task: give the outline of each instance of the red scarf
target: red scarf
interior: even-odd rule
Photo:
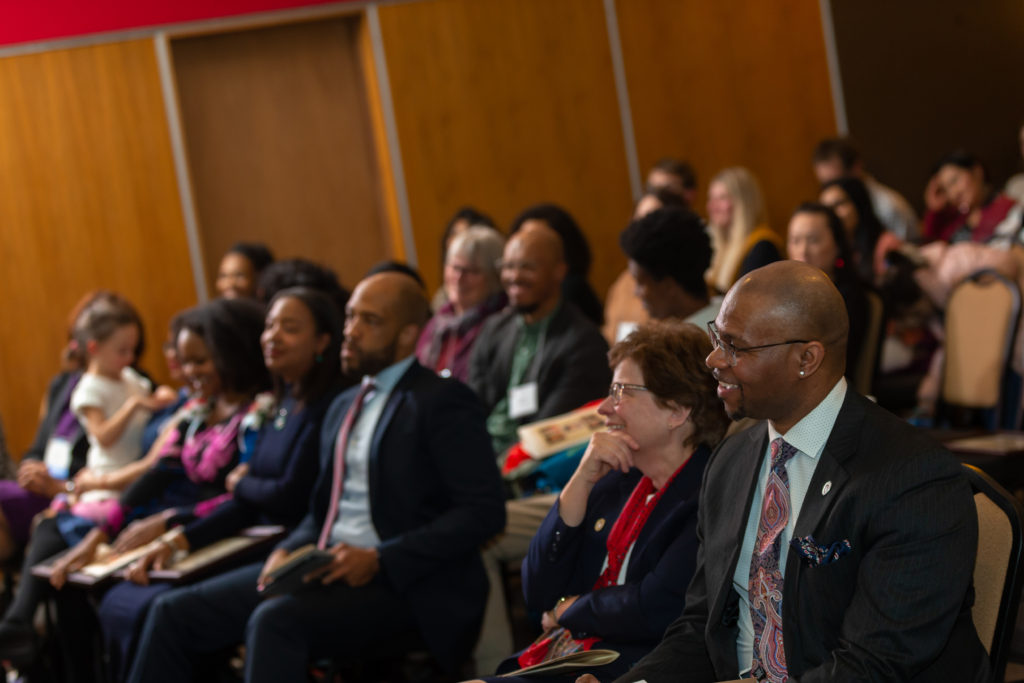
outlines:
[[[593,586],[594,591],[617,584],[619,575],[626,557],[662,496],[686,465],[687,459],[672,475],[662,488],[655,491],[652,480],[646,476],[642,477],[620,512],[607,538],[607,565]],[[601,638],[591,637],[575,640],[566,628],[559,628],[542,635],[518,656],[518,664],[523,668],[581,650],[590,650]]]

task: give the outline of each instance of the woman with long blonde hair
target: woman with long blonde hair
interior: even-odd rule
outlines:
[[[767,226],[761,190],[755,177],[746,168],[737,166],[724,169],[713,178],[709,186],[707,203],[708,227],[714,252],[711,266],[706,275],[709,286],[721,293],[726,292],[738,278],[747,272],[782,258],[783,246],[782,238]]]

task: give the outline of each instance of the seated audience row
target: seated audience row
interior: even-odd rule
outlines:
[[[707,225],[690,209],[697,180],[686,163],[660,161],[620,240],[629,268],[617,285],[624,311],[639,301],[644,315],[607,317],[611,353],[598,327],[604,312],[587,279],[592,256],[584,234],[568,212],[550,203],[530,207],[513,220],[507,241],[484,214],[466,209],[455,216],[445,232],[443,298],[433,318],[419,273],[401,263],[379,264],[348,296],[331,271],[302,260],[276,262],[262,245],[239,243],[225,256],[217,279],[222,299],[186,312],[173,323],[171,350],[192,390],[186,402],[170,387],[155,388],[132,368],[143,339],[138,314],[114,294],[88,302],[72,323],[81,370],[52,389],[41,434],[43,465],[23,464],[18,485],[0,489],[0,504],[13,550],[38,512],[17,594],[0,625],[0,656],[28,669],[41,648],[32,620],[41,599],[54,597],[70,679],[91,680],[96,611],[66,580],[110,543],[115,553],[150,545],[127,569],[127,581],[94,596],[110,679],[135,681],[192,680],[207,657],[244,641],[246,681],[301,680],[313,659],[349,660],[400,654],[408,641],[426,646],[446,676],[458,675],[478,638],[477,674],[486,674],[513,650],[501,598],[500,565],[522,560],[527,607],[543,612],[541,639],[500,665],[505,672],[585,648],[613,649],[620,658],[595,674],[620,677],[639,662],[636,675],[654,681],[676,674],[679,664],[713,669],[714,679],[747,674],[781,680],[831,666],[869,667],[832,640],[840,631],[858,647],[872,648],[871,626],[849,609],[807,631],[785,622],[779,603],[799,588],[810,605],[830,597],[784,572],[789,537],[811,477],[826,499],[834,481],[821,482],[814,463],[852,456],[857,487],[836,478],[833,498],[856,509],[896,504],[858,492],[896,474],[860,451],[840,457],[826,442],[831,431],[849,428],[854,413],[908,444],[928,473],[949,463],[875,408],[865,408],[842,379],[859,357],[867,318],[866,291],[887,276],[885,254],[916,239],[916,218],[867,173],[848,140],[815,150],[822,204],[804,203],[793,214],[785,242],[766,225],[759,184],[742,166],[724,169],[708,185]],[[944,160],[937,173],[936,198],[949,205],[926,216],[925,229],[1007,250],[1020,241],[1020,206],[992,192],[980,167]],[[503,493],[499,468],[518,458],[518,427],[593,402],[607,423],[585,446],[555,456],[562,475],[510,480]],[[176,588],[150,583],[148,572],[253,524],[281,524],[287,535],[268,553],[198,583]],[[763,520],[790,503],[786,466],[768,462],[766,434],[785,437],[810,460],[793,459],[794,512],[781,534],[760,543]],[[853,569],[890,561],[867,515],[851,515],[845,548]],[[948,609],[926,634],[929,642],[951,643],[973,673],[985,667]],[[725,442],[734,460],[754,467],[741,473],[708,456],[725,431],[728,416],[767,419],[767,425]],[[971,530],[958,476],[940,523],[960,525],[943,543],[962,557]],[[723,482],[755,475],[744,521],[721,512]],[[307,544],[321,551],[323,565],[293,586],[277,577]],[[881,615],[903,613],[902,602],[872,598],[853,582],[838,584],[844,604],[872,604]],[[738,607],[739,637],[707,627],[711,599]],[[884,664],[908,673],[946,659],[928,649]],[[942,589],[951,605],[971,588],[958,562]],[[144,455],[141,434],[154,410],[167,419]],[[828,412],[824,432],[804,439],[801,425]],[[709,547],[734,560],[710,574]],[[50,581],[31,575],[33,564],[52,560]],[[926,475],[896,486],[936,488]],[[931,532],[922,524],[905,530],[913,542]],[[825,537],[840,533],[823,522],[808,531]],[[724,532],[747,523],[743,541]],[[678,614],[661,646],[644,658]]]
[[[112,392],[118,388],[112,375],[123,376],[134,357],[130,351],[109,358],[103,344],[91,345],[89,368],[72,397],[72,407],[79,403],[100,412],[96,424],[84,420],[90,443],[86,466],[74,480],[83,485],[58,498],[32,533],[18,590],[0,625],[0,644],[4,658],[19,664],[30,663],[38,651],[32,621],[38,604],[47,596],[46,581],[31,574],[31,567],[72,546],[55,564],[50,583],[59,590],[67,573],[91,561],[99,543],[113,538],[131,516],[147,513],[154,502],[158,509],[183,506],[181,514],[192,515],[197,511],[196,504],[221,492],[230,469],[237,464],[240,424],[256,393],[267,387],[258,338],[262,322],[262,308],[245,300],[222,300],[183,314],[175,323],[178,353],[194,396],[170,421],[147,457],[111,467],[105,452],[97,448],[104,436],[126,449],[141,438],[126,429],[112,437],[109,423],[125,415],[132,418],[135,393],[117,405],[100,405],[77,393],[90,382],[92,371],[102,372],[100,386]],[[57,603],[67,652],[74,653],[76,662],[87,662],[92,648],[87,635],[91,612],[74,593],[63,592]],[[94,324],[117,325],[118,310],[93,311]],[[135,322],[120,325],[123,331]],[[141,541],[151,541],[155,533]]]
[[[190,521],[179,516],[171,518],[167,512],[158,513],[138,523],[142,527],[119,537],[114,551],[127,551],[162,533],[163,542],[129,567],[129,583],[120,584],[107,593],[98,607],[111,669],[122,680],[133,658],[135,641],[142,629],[148,606],[156,596],[170,589],[170,584],[148,585],[148,568],[170,566],[173,558],[201,548],[252,525],[279,524],[292,529],[305,514],[307,497],[317,476],[321,425],[327,409],[343,384],[339,369],[342,329],[340,315],[329,297],[318,291],[301,287],[282,290],[271,300],[261,338],[265,362],[275,385],[273,400],[257,414],[249,428],[260,430],[252,453],[225,478],[225,493],[204,503],[203,515]]]
[[[424,290],[411,278],[399,272],[381,272],[360,282],[348,304],[340,364],[347,375],[365,378],[360,386],[338,396],[325,417],[320,450],[320,472],[306,516],[266,560],[158,597],[145,626],[129,681],[189,681],[201,656],[246,639],[245,676],[248,681],[302,680],[311,659],[326,656],[358,659],[374,646],[400,641],[411,632],[418,635],[448,672],[456,671],[472,646],[487,587],[477,548],[502,527],[503,515],[499,480],[479,403],[462,383],[443,379],[416,363],[413,352],[429,310]],[[271,600],[262,600],[264,589],[275,586],[270,575],[292,551],[311,543],[330,553],[331,561],[306,586]]]
[[[281,430],[291,412],[302,423],[303,405],[279,390],[280,408],[270,395],[256,404],[241,396],[267,386],[263,357],[271,368],[280,358],[295,363],[296,347],[285,338],[295,330],[295,305],[279,313],[277,304],[268,310],[265,354],[260,350],[259,335],[264,328],[263,306],[245,300],[217,302],[186,313],[173,323],[172,345],[165,349],[172,378],[184,359],[193,389],[192,400],[177,412],[162,416],[168,425],[145,458],[119,464],[111,455],[111,446],[139,452],[139,423],[157,406],[177,397],[172,390],[147,397],[143,382],[130,368],[142,346],[141,323],[132,306],[112,293],[92,294],[75,312],[69,345],[71,359],[82,357],[87,371],[60,376],[51,392],[50,408],[35,441],[45,461],[22,464],[23,487],[5,481],[2,500],[10,518],[21,524],[4,524],[6,530],[22,529],[26,541],[31,514],[24,501],[40,510],[48,505],[50,496],[33,493],[30,486],[45,494],[59,494],[40,525],[28,550],[24,580],[0,628],[0,647],[24,666],[39,646],[30,625],[44,584],[27,571],[34,563],[86,535],[84,540],[55,564],[52,582],[60,587],[67,572],[87,562],[100,541],[113,535],[128,519],[168,505],[179,506],[130,525],[118,539],[116,550],[125,550],[150,540],[173,520],[184,521],[182,514],[206,514],[227,497],[208,498],[225,490],[287,498],[289,505],[302,500],[315,474],[315,460],[292,459],[274,447],[274,439],[241,438],[255,433],[263,411],[278,410],[274,423]],[[338,320],[337,304],[347,296],[329,271],[308,262],[281,262],[276,279],[284,286],[291,277],[327,283],[326,293],[308,291],[308,297]],[[271,450],[286,472],[259,473],[246,464],[232,467],[247,456],[254,441]],[[315,355],[318,371],[312,385],[340,382],[337,353],[331,353],[325,365],[322,352]],[[80,425],[77,454],[64,437],[73,434],[69,425]],[[61,613],[73,614],[67,599],[57,601]],[[306,290],[289,290],[281,306]],[[66,650],[85,660],[90,650]],[[152,418],[146,431],[160,425]],[[11,510],[25,512],[19,521]],[[230,389],[241,381],[248,388]],[[207,498],[193,509],[192,502]],[[60,629],[64,635],[77,629]]]

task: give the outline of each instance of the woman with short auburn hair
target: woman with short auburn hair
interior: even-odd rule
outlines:
[[[716,394],[716,381],[704,361],[712,347],[706,333],[693,324],[672,320],[645,323],[612,348],[608,356],[615,375],[608,395],[597,409],[605,419],[606,429],[593,435],[579,465],[535,536],[523,565],[523,588],[528,610],[543,612],[544,634],[527,649],[503,661],[497,672],[509,672],[579,650],[608,649],[620,654],[614,662],[589,670],[603,680],[615,679],[656,646],[666,628],[683,611],[686,587],[695,570],[698,541],[696,531],[699,487],[711,451],[724,436],[729,421]],[[568,674],[521,678],[525,681],[574,681],[580,670]]]

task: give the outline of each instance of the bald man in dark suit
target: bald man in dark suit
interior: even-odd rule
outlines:
[[[769,681],[986,681],[988,661],[971,620],[973,566],[977,544],[977,519],[969,488],[958,463],[945,451],[913,428],[849,389],[843,377],[848,320],[841,297],[824,273],[808,265],[787,260],[752,272],[731,288],[715,321],[709,325],[714,348],[707,361],[719,381],[718,393],[731,417],[764,419],[762,423],[723,442],[709,463],[701,493],[697,570],[687,592],[685,613],[668,628],[661,644],[619,681],[717,681],[748,677]]]

